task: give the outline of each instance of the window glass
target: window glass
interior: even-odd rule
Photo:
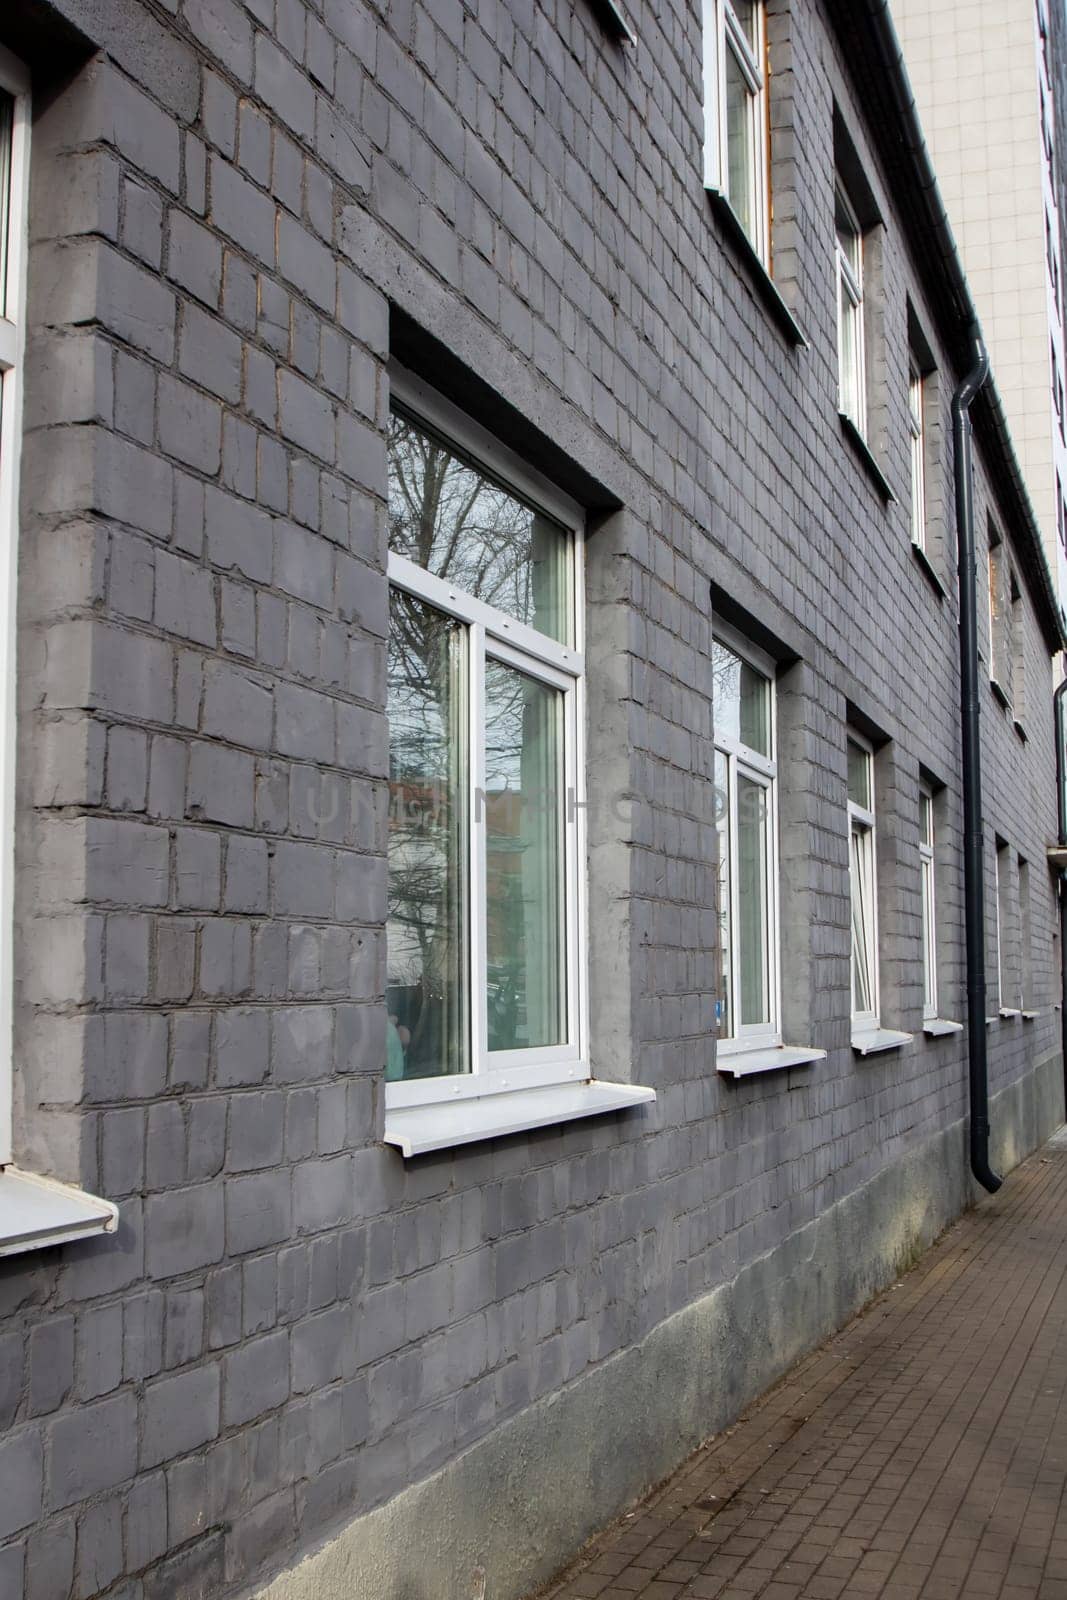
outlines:
[[[470,1071],[466,968],[467,864],[464,629],[418,598],[394,589],[391,594],[387,684],[390,747],[388,852],[389,874],[387,937],[387,1079],[399,1079]]]
[[[752,131],[752,102],[749,87],[735,52],[728,46],[725,52],[725,78],[728,198],[747,235],[751,238],[755,232],[755,152]]]
[[[714,707],[716,736],[736,740],[762,755],[770,755],[770,706],[771,684],[765,676],[722,643],[715,641],[713,648]]]
[[[454,449],[397,411],[391,420],[389,499],[390,549],[494,608],[564,644],[573,642],[573,604],[569,580],[573,542],[568,531],[457,455]]]
[[[767,787],[740,772],[737,782],[739,913],[740,1005],[742,1026],[770,1023],[770,980],[768,940],[770,916],[769,893],[769,839],[770,817]]]
[[[714,757],[715,807],[718,836],[718,900],[719,956],[718,1025],[720,1036],[731,1037],[734,1032],[733,1001],[732,922],[732,873],[730,827],[731,804],[729,763],[725,754],[717,750]]]
[[[865,810],[870,810],[870,755],[864,748],[851,739],[847,742],[848,774],[848,797],[851,802]]]
[[[873,835],[871,830],[854,822],[852,826],[850,852],[853,997],[853,1012],[859,1014],[869,1014],[874,1011],[873,948],[873,878],[872,867]]]
[[[741,31],[754,53],[758,48],[759,7],[756,0],[726,0]]]
[[[0,316],[8,316],[8,287],[10,252],[11,167],[14,103],[11,96],[0,90]]]
[[[845,260],[858,283],[861,273],[861,240],[858,225],[843,191],[839,185],[835,192],[835,221],[838,243]]]
[[[487,660],[485,670],[486,945],[487,1037],[490,1052],[559,1044],[565,1039],[565,948],[563,906],[563,693],[502,662]]]
[[[925,441],[924,380],[913,362],[909,382],[909,415],[911,439],[911,464],[912,468],[911,509],[912,539],[921,547],[925,546],[926,507],[925,502]]]

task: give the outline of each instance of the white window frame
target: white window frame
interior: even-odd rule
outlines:
[[[9,197],[6,315],[0,318],[0,383],[2,387],[2,417],[0,421],[0,629],[0,669],[3,679],[0,719],[0,1169],[13,1159],[13,1018],[14,800],[16,712],[16,639],[15,616],[19,521],[19,458],[22,424],[22,373],[24,356],[31,108],[29,71],[0,46],[0,87],[14,99]]]
[[[779,854],[776,671],[773,659],[728,625],[715,623],[714,639],[729,649],[767,680],[769,692],[769,758],[715,727],[714,748],[727,759],[730,857],[729,861],[731,964],[731,1017],[740,1018],[740,924],[737,810],[738,776],[743,776],[766,790],[768,809],[767,979],[769,1020],[764,1023],[742,1025],[735,1020],[735,1034],[718,1036],[717,1052],[724,1056],[781,1045]]]
[[[850,977],[850,1009],[853,1034],[880,1029],[880,1003],[878,941],[877,846],[874,782],[874,745],[850,726],[847,733],[847,740],[863,750],[867,759],[867,786],[870,805],[866,809],[849,798],[847,804],[849,829]],[[852,838],[858,834],[864,841],[861,850],[861,866],[867,885],[864,928],[866,946],[870,954],[869,987],[873,1008],[866,1011],[855,1011],[854,1004],[856,991],[854,941],[852,937],[853,901],[855,888],[852,871]]]
[[[835,178],[835,205],[834,228],[837,298],[838,338],[839,410],[853,425],[862,437],[866,438],[867,418],[863,270],[864,241],[862,228],[842,180]],[[838,238],[836,210],[838,204],[842,208],[856,241],[856,264],[851,263]],[[846,372],[844,330],[846,314],[855,326],[854,361]]]
[[[911,444],[912,487],[911,508],[911,541],[925,554],[927,541],[926,474],[925,377],[913,355],[909,365],[909,429]]]
[[[391,551],[388,558],[388,581],[467,626],[469,631],[468,746],[471,753],[469,783],[469,943],[466,981],[469,985],[471,1072],[385,1084],[387,1110],[474,1100],[509,1092],[589,1080],[586,906],[584,583],[584,516],[580,507],[438,392],[393,362],[389,369],[392,402],[417,425],[423,424],[478,468],[562,525],[572,535],[573,567],[570,586],[574,633],[574,645],[562,645]],[[487,1047],[486,924],[476,914],[485,880],[486,809],[478,800],[485,793],[483,687],[486,656],[513,666],[564,694],[564,781],[567,798],[564,837],[567,1044],[493,1053]]]
[[[725,196],[741,222],[740,210],[729,189],[726,81],[726,51],[732,52],[748,88],[748,116],[754,189],[750,198],[755,233],[748,238],[763,265],[769,270],[770,254],[770,215],[765,4],[756,0],[756,45],[755,50],[738,19],[731,0],[703,0],[703,68],[705,124],[704,165],[704,186]]]
[[[928,785],[920,785],[920,813],[919,848],[922,913],[922,936],[924,984],[923,1015],[924,1021],[938,1018],[937,935],[936,908],[936,826],[934,796]]]

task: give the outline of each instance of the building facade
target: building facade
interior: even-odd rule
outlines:
[[[1067,617],[1067,424],[1064,397],[1067,381],[1062,274],[1065,220],[1062,209],[1060,116],[1067,68],[1062,7],[1053,0],[1009,0],[1008,4],[936,5],[927,0],[893,0],[893,11],[948,212],[987,335],[994,368],[1029,493],[1044,536],[1049,561]]]
[[[229,1595],[519,1598],[908,1263],[973,1196],[968,1170],[953,396],[974,358],[969,309],[923,210],[877,7],[813,0],[655,6],[386,0],[16,0],[0,16],[5,177],[2,484],[7,547],[5,1054],[0,1286],[0,1593],[30,1600],[178,1600]],[[990,998],[988,1021],[994,1160],[1010,1167],[1063,1117],[1056,890],[1044,857],[1057,825],[1049,656],[1062,645],[1055,590],[990,390],[974,402]]]

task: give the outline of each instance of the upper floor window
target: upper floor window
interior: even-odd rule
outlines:
[[[873,750],[857,733],[849,733],[847,747],[847,780],[850,845],[849,850],[851,918],[852,1031],[879,1028],[879,1007],[877,941],[877,912],[876,827],[873,775]]]
[[[769,266],[768,122],[765,12],[762,0],[704,0],[705,184],[723,192],[763,265]]]
[[[920,789],[920,823],[919,846],[922,910],[922,940],[924,985],[923,1000],[923,1019],[937,1018],[938,1013],[938,997],[935,875],[935,824],[933,795],[925,786]]]
[[[839,408],[861,435],[866,436],[867,422],[863,286],[863,236],[856,213],[842,183],[838,180],[835,187],[836,267],[838,324],[839,388]]]
[[[719,1036],[728,1048],[780,1043],[778,997],[777,776],[773,663],[745,641],[730,633],[715,639],[713,658],[715,779],[719,842]]]
[[[925,380],[914,354],[910,360],[909,381],[909,425],[911,448],[912,485],[911,490],[911,534],[913,542],[925,551],[927,542],[926,479],[926,447]]]
[[[397,374],[389,438],[390,616],[387,696],[390,744],[387,957],[387,1076],[389,1104],[398,1106],[582,1079],[585,1071],[581,578],[582,521],[579,509],[435,393]]]
[[[14,613],[18,535],[18,473],[21,426],[21,373],[25,331],[25,270],[27,231],[27,197],[30,124],[29,77],[22,65],[0,48],[0,596],[0,679],[2,698],[0,741],[0,1168],[12,1159],[12,956],[14,801],[15,644]]]

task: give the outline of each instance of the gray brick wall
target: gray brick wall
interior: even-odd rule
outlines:
[[[771,0],[776,273],[809,347],[784,344],[700,189],[700,8],[632,6],[639,47],[620,54],[583,3],[122,0],[114,28],[79,0],[56,2],[101,47],[55,84],[44,54],[35,123],[21,547],[16,1130],[18,1159],[119,1201],[117,1237],[3,1262],[0,1271],[0,1588],[15,1597],[150,1600],[232,1593],[331,1523],[391,1497],[539,1398],[564,1387],[724,1280],[966,1110],[962,1043],[923,1039],[917,837],[919,768],[939,780],[942,1010],[962,1015],[959,757],[948,356],[817,0]],[[655,1086],[652,1109],[404,1162],[383,1144],[387,360],[406,318],[441,341],[467,372],[473,409],[508,422],[589,506],[590,766],[597,795],[634,794],[630,808],[593,805],[590,829],[592,1051],[598,1072]],[[785,1012],[789,1038],[828,1050],[815,1066],[733,1086],[715,1075],[715,836],[710,754],[712,582],[799,659],[780,679]],[[1056,1050],[1054,902],[1042,856],[1054,826],[1049,671],[1032,595],[1025,595],[1026,742],[991,696],[983,704],[987,826],[1032,864],[1036,1021],[996,1024],[988,1036],[994,1089]],[[886,507],[841,432],[836,412],[831,128],[837,100],[882,209],[878,456],[898,499]],[[904,1051],[859,1062],[849,1048],[849,954],[844,724],[851,707],[889,740],[879,759],[885,1021],[916,1032]],[[939,360],[941,598],[913,559],[907,534],[907,299]],[[1005,517],[979,462],[978,520]],[[18,49],[20,7],[0,36]]]

